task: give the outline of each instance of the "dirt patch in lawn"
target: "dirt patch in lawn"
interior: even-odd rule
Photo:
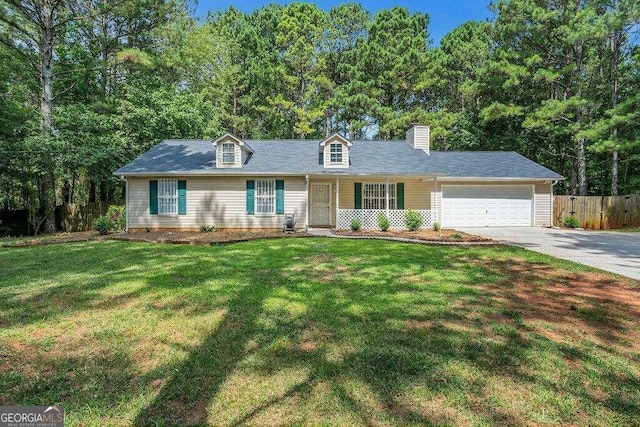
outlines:
[[[491,292],[493,301],[503,306],[502,314],[518,323],[523,322],[544,322],[556,327],[552,329],[540,329],[536,331],[554,341],[559,341],[559,337],[569,338],[569,341],[578,342],[587,334],[604,346],[619,346],[640,353],[640,331],[636,326],[640,320],[640,301],[638,297],[638,282],[624,278],[618,279],[607,273],[592,271],[571,274],[566,271],[543,264],[523,263],[519,259],[491,260],[481,263],[488,269],[493,269],[507,274],[507,280],[481,286]]]
[[[21,247],[42,245],[62,243],[83,242],[104,238],[94,231],[84,231],[86,232],[81,232],[45,234],[37,236],[33,236],[16,238],[4,238],[0,239],[0,247]]]
[[[99,240],[118,240],[123,241],[180,244],[194,244],[203,245],[242,242],[259,239],[289,237],[304,237],[308,236],[306,232],[284,233],[280,230],[251,230],[225,229],[207,233],[193,232],[180,232],[158,231],[127,233],[112,233],[105,235],[101,235],[94,231],[66,233],[58,233],[34,237],[0,240],[0,247],[24,247],[64,243],[83,242]]]
[[[375,237],[390,237],[429,241],[448,242],[489,242],[492,240],[485,238],[465,233],[452,229],[445,229],[437,231],[431,230],[407,231],[370,231],[332,230],[334,234],[346,236]]]
[[[306,232],[285,233],[281,230],[251,230],[229,229],[223,229],[208,233],[194,232],[180,232],[158,231],[127,233],[120,233],[106,236],[106,239],[127,241],[181,244],[218,244],[240,242],[270,238],[295,237],[304,237],[308,236]]]

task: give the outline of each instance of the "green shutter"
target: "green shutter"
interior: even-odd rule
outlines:
[[[178,215],[186,215],[187,205],[187,184],[186,180],[178,180]]]
[[[362,183],[354,183],[354,205],[355,209],[362,209]]]
[[[158,180],[149,180],[149,206],[150,214],[155,215],[153,214],[158,214]]]
[[[396,205],[397,203],[397,209],[404,209],[404,183],[397,183],[396,185],[397,199]]]
[[[247,180],[246,183],[246,211],[247,215],[253,215],[255,211],[254,204],[255,182],[254,180]]]
[[[284,180],[276,180],[276,214],[284,214]]]

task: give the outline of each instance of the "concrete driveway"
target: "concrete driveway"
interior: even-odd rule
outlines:
[[[489,238],[506,243],[579,263],[640,280],[640,232],[589,231],[556,229],[535,227],[505,227],[469,228],[457,228],[464,232]]]

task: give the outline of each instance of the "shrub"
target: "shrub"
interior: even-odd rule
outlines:
[[[378,225],[381,231],[387,231],[390,227],[390,221],[386,214],[384,213],[379,213],[377,220]]]
[[[360,219],[356,218],[352,220],[350,226],[352,231],[358,231],[360,230],[362,225]]]
[[[569,216],[565,218],[563,222],[564,226],[568,228],[578,228],[579,226],[580,225],[578,219],[573,216]]]
[[[463,237],[464,236],[460,233],[456,232],[450,235],[451,238],[456,239],[462,239]]]
[[[412,231],[416,231],[420,229],[423,223],[422,215],[417,212],[413,210],[408,210],[404,215],[404,220],[406,228]]]
[[[94,228],[98,233],[102,235],[106,235],[113,227],[113,225],[106,216],[96,218],[93,223]]]
[[[433,225],[433,230],[437,232],[438,231],[440,231],[441,227],[440,223],[439,222],[435,222]]]
[[[111,228],[120,231],[124,231],[126,227],[126,209],[124,205],[110,205],[107,211],[106,216],[111,225]]]
[[[210,233],[216,231],[216,229],[217,229],[215,225],[201,225],[200,228],[200,233]]]

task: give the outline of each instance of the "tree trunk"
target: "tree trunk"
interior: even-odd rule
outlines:
[[[613,150],[612,161],[611,192],[611,196],[618,196],[618,180],[619,158],[619,154],[617,150]]]
[[[577,178],[576,167],[575,163],[574,163],[571,168],[570,176],[571,194],[575,196],[577,193]]]
[[[578,181],[578,195],[583,196],[587,194],[586,163],[585,148],[585,142],[584,138],[579,138],[577,142],[577,159]]]
[[[586,158],[585,145],[585,138],[578,138],[577,143],[577,148],[576,152],[577,156],[578,184],[578,194],[582,196],[587,194]],[[574,47],[576,63],[576,76],[579,80],[577,94],[578,98],[582,98],[583,90],[583,76],[584,44],[584,40],[581,39],[576,42]],[[584,112],[579,110],[576,121],[579,127],[582,125],[584,118]],[[582,4],[582,0],[576,0],[576,14],[580,9]]]
[[[108,25],[107,18],[106,14],[102,14],[101,17],[102,44],[101,55],[101,92],[103,100],[107,98],[108,82],[108,62],[109,56],[108,33]]]
[[[53,89],[53,61],[54,26],[53,17],[54,11],[50,0],[45,0],[43,4],[42,13],[42,38],[40,42],[40,72],[42,91],[42,95],[40,104],[41,120],[41,129],[43,140],[43,145],[50,145],[53,130],[52,123]],[[45,233],[55,232],[55,166],[51,164],[47,164],[42,183],[42,193],[41,206],[45,219],[41,230]]]
[[[71,189],[70,183],[68,179],[65,179],[62,185],[62,201],[65,205],[66,204],[70,203],[70,187]]]
[[[622,35],[614,30],[611,36],[611,48],[612,52],[611,65],[611,84],[612,88],[611,99],[611,105],[614,112],[617,106],[618,86],[618,70]],[[611,176],[611,195],[614,196],[618,195],[618,184],[619,180],[618,173],[618,163],[619,159],[618,144],[618,128],[614,126],[612,133],[614,147],[612,155]]]
[[[99,186],[100,194],[100,201],[102,202],[106,202],[107,200],[107,186],[105,182],[103,181],[101,181]]]
[[[88,202],[91,203],[95,202],[96,200],[96,185],[94,180],[92,178],[90,181],[90,185],[88,198]]]
[[[70,198],[70,203],[75,203],[75,196],[76,180],[77,176],[75,170],[73,173],[71,185]]]

